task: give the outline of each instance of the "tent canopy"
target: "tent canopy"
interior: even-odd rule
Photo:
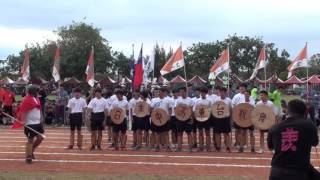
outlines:
[[[285,84],[301,84],[305,83],[301,80],[295,75],[292,76],[283,83]]]
[[[179,75],[177,75],[177,76],[173,78],[173,79],[169,82],[174,84],[181,83],[186,83],[186,80]]]
[[[195,76],[191,79],[188,81],[188,83],[193,84],[204,84],[208,81],[206,81],[199,76],[197,75]]]

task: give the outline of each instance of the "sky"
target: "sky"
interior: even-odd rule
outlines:
[[[308,54],[311,55],[320,52],[320,10],[320,0],[53,0],[49,1],[43,0],[0,0],[0,59],[4,59],[10,54],[16,54],[28,44],[35,43],[41,43],[48,39],[55,40],[56,36],[53,32],[57,27],[70,24],[74,21],[81,21],[92,24],[101,29],[102,36],[109,40],[113,50],[121,51],[128,55],[132,53],[132,44],[135,44],[136,57],[143,42],[144,54],[150,54],[155,42],[166,48],[177,48],[181,41],[184,49],[196,42],[210,42],[224,39],[229,35],[237,34],[243,36],[261,36],[265,42],[273,42],[281,49],[287,49],[293,59],[308,41]]]

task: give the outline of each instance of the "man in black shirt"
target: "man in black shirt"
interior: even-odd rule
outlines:
[[[318,179],[317,172],[310,163],[310,155],[312,146],[318,145],[318,134],[316,126],[311,121],[304,118],[307,108],[304,102],[296,99],[289,102],[288,105],[288,118],[284,121],[278,124],[273,126],[269,131],[268,138],[268,147],[275,152],[272,159],[272,167],[270,176],[269,180],[307,180]]]

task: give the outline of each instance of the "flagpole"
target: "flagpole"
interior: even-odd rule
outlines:
[[[308,101],[309,91],[309,85],[308,81],[309,77],[309,66],[308,62],[307,47],[307,41],[306,44],[306,56],[307,60],[306,58],[307,64],[307,73],[306,71],[307,75],[306,73],[307,77],[306,83],[307,83],[306,87],[307,93],[306,98],[306,102],[309,103]]]
[[[153,69],[152,80],[151,85],[153,83],[155,71],[155,46],[152,53],[153,57],[153,62],[154,60],[153,65]]]
[[[228,78],[227,85],[228,87],[227,86],[228,93],[228,97],[230,97],[230,68],[231,70],[230,66],[228,70],[227,69]],[[228,58],[230,64],[230,56],[229,43],[227,47],[228,49]]]
[[[186,90],[188,87],[187,81],[186,68],[186,64],[184,59],[183,58],[184,62],[184,75],[186,82]],[[180,44],[182,50],[182,41],[180,41]]]
[[[130,63],[133,63],[133,67],[131,64],[131,68],[133,68],[133,70],[131,70],[133,74],[132,75],[131,79],[132,83],[131,88],[131,92],[133,92],[134,87],[133,89],[134,85],[134,78],[133,80],[134,74],[134,68],[135,64],[134,55],[134,42],[132,45],[132,61],[134,61]]]
[[[267,88],[267,74],[266,70],[267,62],[267,56],[266,45],[268,44],[264,44],[265,52],[265,58],[264,73],[265,87],[266,90]]]

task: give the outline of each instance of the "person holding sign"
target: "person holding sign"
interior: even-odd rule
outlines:
[[[193,110],[195,114],[196,121],[195,122],[198,129],[199,135],[199,147],[198,151],[203,151],[204,149],[204,131],[205,129],[206,143],[206,149],[207,151],[211,151],[211,142],[210,129],[211,125],[209,120],[210,116],[210,110],[209,110],[211,106],[211,101],[206,98],[206,97],[208,90],[206,87],[202,87],[200,90],[200,98],[196,100],[196,101],[194,105]],[[201,117],[197,117],[198,114]]]
[[[226,96],[227,90],[225,87],[221,87],[219,91],[219,96],[216,100],[216,102],[223,102],[223,105],[218,104],[217,106],[212,106],[217,108],[213,109],[213,110],[215,125],[215,134],[216,150],[219,151],[221,150],[221,133],[222,135],[223,133],[226,150],[227,152],[231,152],[231,139],[230,135],[231,129],[230,110],[231,106],[231,99],[227,97]]]
[[[264,90],[262,90],[262,92],[261,90],[259,94],[260,98],[260,102],[259,100],[256,104],[256,106],[259,105],[265,105],[273,109],[273,110],[276,115],[276,112],[274,104],[269,100],[268,99],[268,92]],[[260,151],[259,149],[258,153],[261,154],[264,152],[265,143],[264,136],[265,138],[264,134],[269,131],[265,130],[260,130]],[[266,120],[264,115],[262,113],[260,116],[261,121],[262,121]]]
[[[184,131],[187,133],[188,139],[188,144],[189,146],[187,151],[192,152],[193,141],[191,132],[193,127],[192,126],[193,122],[191,118],[192,114],[192,110],[193,102],[191,98],[187,96],[187,91],[186,87],[182,87],[179,89],[180,95],[181,97],[178,98],[174,106],[175,115],[177,120],[176,119],[176,124],[178,135],[178,139],[177,137],[178,143],[177,152],[181,152],[182,148],[183,133]]]
[[[115,90],[115,94],[117,98],[115,101],[113,101],[110,108],[111,118],[113,122],[113,128],[112,130],[113,134],[114,150],[119,150],[119,142],[120,144],[120,150],[126,150],[126,145],[127,137],[126,133],[127,129],[127,116],[129,108],[128,102],[124,97],[123,95],[124,93],[122,89]]]
[[[169,140],[169,133],[170,128],[168,120],[169,120],[169,114],[171,114],[171,103],[169,99],[165,97],[167,89],[163,87],[161,88],[160,89],[159,96],[158,98],[154,98],[152,102],[151,103],[152,113],[152,117],[151,128],[154,130],[155,134],[155,151],[158,152],[160,151],[160,139],[161,137],[165,140],[166,151],[171,151]]]

